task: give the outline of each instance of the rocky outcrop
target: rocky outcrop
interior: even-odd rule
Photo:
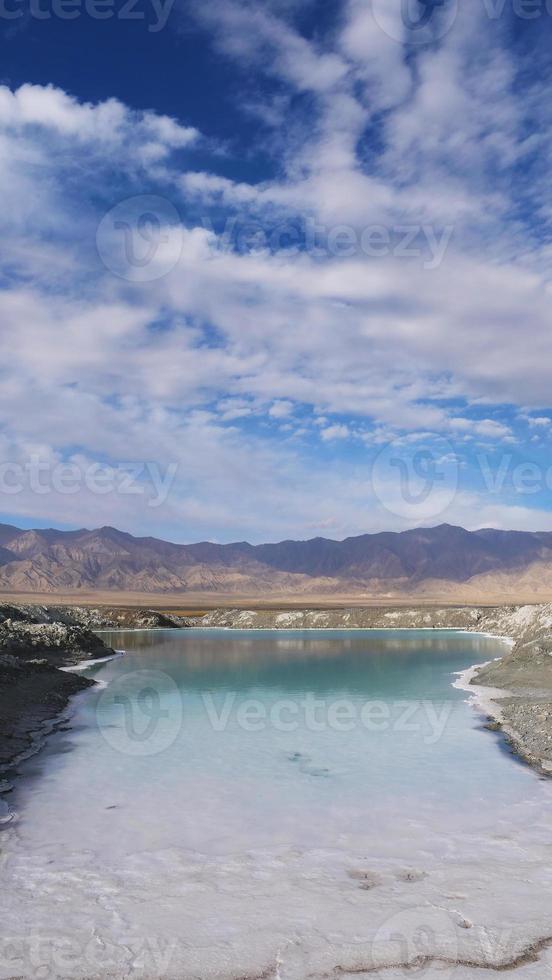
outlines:
[[[209,627],[284,629],[333,628],[448,628],[482,632],[513,639],[520,645],[534,643],[535,655],[544,651],[549,640],[552,646],[552,604],[487,607],[483,606],[435,607],[418,606],[400,607],[385,606],[318,609],[280,610],[276,608],[263,610],[217,609],[190,621],[193,625]]]
[[[0,772],[35,749],[66,706],[71,696],[89,687],[93,682],[85,677],[58,668],[75,665],[82,661],[112,656],[114,651],[90,630],[76,625],[53,621],[37,607],[19,608],[10,606],[0,608]]]
[[[240,629],[329,629],[438,628],[475,629],[486,631],[488,610],[476,607],[443,608],[413,607],[406,608],[368,607],[352,607],[320,610],[315,609],[285,610],[272,609],[268,610],[217,609],[202,617],[191,621],[195,625],[205,627],[220,627]]]
[[[190,627],[190,620],[186,617],[165,613],[150,609],[109,609],[100,611],[105,624],[108,619],[111,628],[152,629],[185,628]]]
[[[185,628],[189,626],[191,622],[188,618],[158,611],[153,609],[135,608],[105,607],[90,608],[81,606],[49,607],[49,613],[59,619],[65,618],[66,622],[75,623],[90,629],[142,629]]]
[[[83,627],[89,630],[114,629],[127,628],[125,629],[184,628],[191,624],[188,618],[151,609],[139,608],[67,606],[52,606],[21,604],[12,605],[0,605],[0,625],[8,619],[23,623],[51,624]]]
[[[70,626],[63,623],[28,623],[9,619],[0,624],[0,653],[9,654],[24,660],[43,658],[57,667],[70,666],[82,660],[87,660],[107,655],[112,652],[97,635],[86,629],[76,626]]]

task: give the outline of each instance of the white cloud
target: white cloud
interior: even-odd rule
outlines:
[[[474,431],[480,436],[498,440],[508,439],[513,435],[510,427],[491,419],[484,419],[484,420],[477,422],[474,427]]]
[[[463,432],[473,435],[498,441],[510,440],[513,435],[511,427],[501,422],[491,419],[476,420],[467,418],[456,417],[449,420],[450,429],[454,432]]]
[[[293,413],[294,407],[293,403],[288,401],[276,401],[271,406],[268,414],[272,417],[277,419],[286,418]]]
[[[234,2],[230,0],[212,0],[210,4],[195,8],[195,16],[208,25],[219,48],[227,54],[244,62],[262,66],[264,70],[283,78],[297,89],[305,91],[323,92],[332,88],[344,78],[348,70],[347,64],[337,53],[318,50],[281,18],[276,17],[268,8],[259,4]]]
[[[0,86],[0,126],[9,130],[19,130],[25,127],[33,126],[55,131],[58,135],[98,143],[117,143],[129,138],[134,127],[139,128],[135,136],[148,134],[157,145],[167,151],[171,148],[186,146],[198,139],[198,131],[192,127],[184,127],[169,117],[151,112],[137,112],[129,109],[115,98],[94,105],[80,102],[55,86],[24,84],[13,92],[6,86]]]
[[[348,439],[351,433],[347,425],[343,424],[335,424],[319,430],[322,440],[326,442],[336,440]]]

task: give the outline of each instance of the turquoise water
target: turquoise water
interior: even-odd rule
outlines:
[[[235,978],[272,968],[271,976],[293,980],[374,954],[374,937],[400,917],[408,951],[415,940],[405,915],[446,915],[445,923],[431,923],[430,934],[447,948],[491,935],[501,908],[518,940],[545,928],[543,894],[552,909],[552,876],[547,870],[552,843],[549,784],[515,761],[453,683],[453,673],[506,652],[499,640],[445,631],[194,631],[117,632],[104,638],[127,655],[89,670],[101,686],[74,701],[71,731],[56,733],[43,753],[27,764],[14,798],[19,817],[9,840],[3,895],[17,891],[17,901],[0,902],[0,914],[10,935],[29,937],[37,928],[51,938],[33,962],[27,940],[21,939],[20,975],[35,976],[92,976],[98,947],[106,954],[97,975],[165,976]],[[79,937],[74,959],[60,964],[58,934]],[[474,928],[458,927],[460,913]]]

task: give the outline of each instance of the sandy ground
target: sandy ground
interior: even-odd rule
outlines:
[[[452,597],[450,592],[430,594],[359,595],[353,594],[272,595],[261,599],[258,595],[252,596],[229,593],[153,593],[102,591],[85,591],[38,593],[0,592],[0,603],[23,603],[53,605],[74,605],[136,607],[164,610],[185,615],[198,611],[208,611],[221,608],[258,609],[325,609],[403,607],[413,606],[424,607],[445,606],[453,608],[464,605],[489,607],[511,605],[534,605],[552,602],[552,590],[549,594],[535,593],[526,594],[520,592],[473,595],[458,587]]]

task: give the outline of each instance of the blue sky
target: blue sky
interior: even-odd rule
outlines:
[[[4,0],[0,5],[0,180],[2,187],[0,382],[0,519],[27,526],[114,526],[182,541],[333,536],[448,522],[472,526],[552,530],[550,263],[552,251],[550,55],[552,16],[540,0],[446,0],[442,5],[411,0],[256,0],[138,0]]]

